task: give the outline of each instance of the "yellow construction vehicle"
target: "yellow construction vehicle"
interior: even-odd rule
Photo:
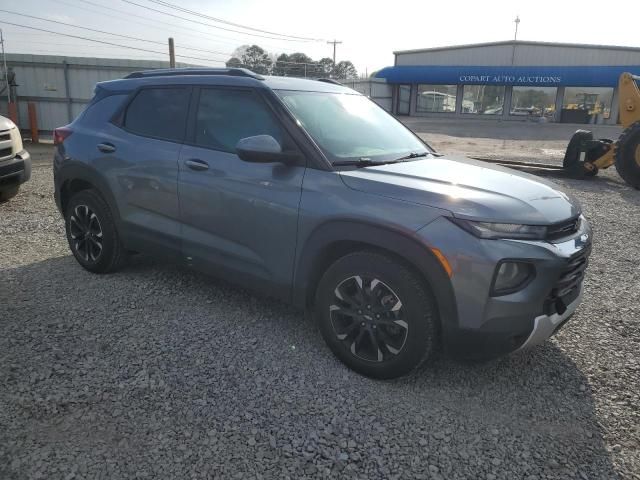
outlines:
[[[619,138],[615,141],[608,139],[593,139],[593,135],[590,131],[578,130],[572,137],[567,148],[563,163],[563,169],[576,176],[595,176],[599,170],[615,165],[619,174],[627,183],[635,188],[640,190],[640,90],[636,82],[640,77],[627,72],[620,75],[618,92],[620,121],[624,129]]]

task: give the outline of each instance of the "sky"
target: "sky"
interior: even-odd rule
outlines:
[[[170,35],[175,39],[178,61],[203,65],[222,66],[236,47],[247,44],[258,44],[270,53],[304,52],[315,60],[333,55],[333,47],[327,41],[337,39],[336,61],[351,60],[360,73],[368,73],[394,63],[393,51],[399,50],[508,40],[513,39],[516,15],[520,18],[518,40],[599,44],[640,47],[637,25],[640,17],[640,2],[633,0],[611,0],[599,3],[569,0],[501,1],[490,0],[420,1],[399,0],[380,2],[370,1],[326,0],[310,2],[303,0],[162,0],[171,4],[240,25],[291,36],[316,39],[303,41],[241,28],[184,13],[148,0],[22,0],[18,2],[0,0],[0,9],[104,31],[99,33],[0,11],[0,27],[4,32],[6,52],[77,56],[168,60],[165,43]],[[139,51],[17,27],[1,22],[9,22],[153,51]],[[147,42],[113,36],[109,32],[151,41]]]

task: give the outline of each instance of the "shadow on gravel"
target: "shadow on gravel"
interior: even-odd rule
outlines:
[[[123,272],[101,277],[84,272],[70,256],[0,271],[1,332],[0,341],[0,478],[28,478],[54,471],[63,479],[68,472],[84,477],[137,475],[139,471],[180,479],[192,472],[213,472],[227,478],[238,472],[300,477],[316,471],[333,476],[379,478],[398,471],[405,478],[416,478],[419,472],[437,472],[445,478],[566,478],[617,478],[603,440],[588,382],[570,358],[553,341],[528,353],[481,364],[461,364],[442,358],[410,377],[389,382],[373,381],[351,372],[334,359],[309,320],[284,304],[257,297],[204,276],[138,256]]]

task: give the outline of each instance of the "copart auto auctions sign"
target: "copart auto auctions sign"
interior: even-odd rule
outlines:
[[[471,82],[475,83],[492,84],[525,84],[529,85],[534,84],[550,84],[552,85],[561,83],[562,77],[558,76],[530,75],[515,76],[511,75],[459,75],[459,83],[467,83]]]

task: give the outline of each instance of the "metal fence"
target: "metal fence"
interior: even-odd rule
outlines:
[[[21,129],[27,129],[29,125],[27,110],[27,102],[35,102],[39,128],[42,133],[50,133],[54,128],[71,122],[92,98],[94,87],[97,82],[121,78],[134,71],[148,69],[169,67],[168,62],[156,61],[73,57],[19,54],[6,54],[7,68],[14,71],[17,87],[13,88],[17,97],[18,109],[18,123]],[[6,91],[0,99],[0,114],[8,116]],[[192,66],[185,63],[178,66]]]
[[[367,96],[388,112],[392,112],[392,102],[393,92],[392,85],[386,83],[385,79],[366,78],[368,79],[346,80],[341,80],[342,84],[355,90]]]

